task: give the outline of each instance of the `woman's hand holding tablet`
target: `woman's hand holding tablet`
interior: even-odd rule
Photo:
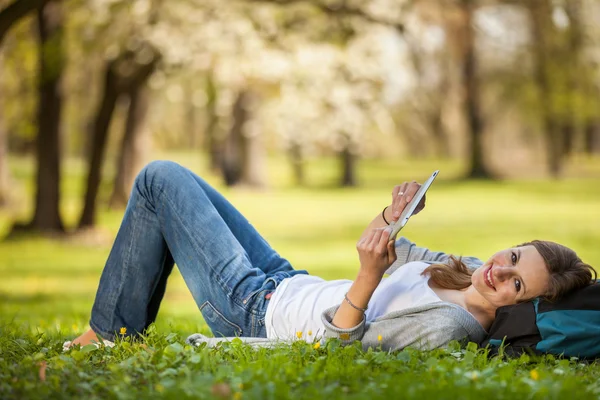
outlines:
[[[417,213],[423,209],[425,205],[425,195],[428,189],[440,171],[436,169],[423,185],[420,185],[414,181],[410,183],[405,183],[394,188],[393,195],[394,196],[391,208],[393,216],[389,226],[393,229],[390,235],[390,240],[394,240],[398,233],[406,224],[411,216]]]

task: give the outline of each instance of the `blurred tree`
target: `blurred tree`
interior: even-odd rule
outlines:
[[[589,120],[585,127],[584,142],[584,146],[585,152],[589,155],[596,154],[600,154],[600,119]]]
[[[407,105],[406,115],[401,116],[403,127],[402,131],[411,147],[411,155],[425,155],[433,153],[436,157],[451,157],[450,139],[444,123],[444,109],[450,101],[450,57],[446,48],[430,50],[409,31],[403,37],[408,49],[409,58],[414,71],[415,81],[415,87],[406,101]],[[428,149],[433,146],[433,151]]]
[[[249,89],[242,89],[237,92],[232,112],[232,121],[230,129],[224,143],[222,161],[222,171],[225,183],[229,186],[240,185],[245,185],[253,187],[261,187],[265,185],[265,172],[263,168],[265,155],[260,140],[260,132],[250,130],[256,126],[249,123],[251,119],[251,110],[257,107],[253,103],[257,101],[256,94],[252,94]]]
[[[125,93],[129,100],[128,109],[122,143],[117,162],[117,172],[109,205],[113,208],[124,207],[127,203],[133,183],[138,171],[142,168],[143,154],[147,154],[148,141],[144,124],[149,104],[149,95],[148,80],[155,70],[160,59],[160,55],[157,50],[148,44],[144,44],[138,51],[135,61],[135,69],[131,73],[125,85],[126,89]]]
[[[100,102],[97,110],[92,129],[92,141],[89,147],[87,182],[83,209],[78,226],[80,228],[89,228],[95,225],[96,208],[97,204],[96,201],[101,181],[101,176],[102,168],[107,142],[109,126],[120,94],[122,90],[119,80],[118,71],[118,64],[123,62],[123,54],[115,60],[112,60],[105,63],[105,67],[103,87]]]
[[[573,152],[580,125],[583,126],[584,147],[589,141],[589,134],[594,131],[599,118],[598,105],[598,93],[594,80],[598,79],[585,56],[585,40],[583,30],[582,11],[583,3],[579,0],[572,0],[558,3],[547,0],[532,0],[525,3],[529,14],[532,40],[531,44],[534,62],[534,75],[539,91],[542,118],[547,150],[548,167],[550,174],[554,177],[560,176],[565,159]]]
[[[559,175],[564,159],[572,147],[570,141],[572,133],[568,131],[572,125],[566,121],[561,121],[561,113],[564,117],[571,118],[571,110],[559,110],[557,102],[564,103],[568,95],[560,86],[567,85],[566,71],[562,66],[564,54],[561,54],[560,34],[552,21],[553,6],[549,0],[533,0],[526,2],[531,20],[532,38],[532,45],[534,57],[534,75],[539,90],[542,109],[542,116],[544,131],[546,138],[548,164],[550,173],[555,177]]]
[[[4,207],[9,203],[10,197],[10,175],[8,161],[8,146],[7,123],[4,111],[5,107],[2,96],[5,90],[0,90],[0,207]],[[6,34],[15,24],[28,15],[32,13],[43,3],[42,0],[15,0],[9,4],[0,11],[0,47]],[[2,65],[5,61],[0,58],[0,70],[3,70]]]
[[[209,156],[209,166],[211,171],[216,172],[220,170],[222,163],[222,141],[218,127],[218,117],[216,108],[218,92],[214,79],[214,72],[210,68],[206,74],[206,82],[205,86],[206,100],[205,110],[206,116],[206,122],[204,130],[205,146]]]
[[[119,207],[126,204],[134,177],[140,166],[141,161],[139,156],[140,146],[144,141],[141,135],[148,104],[149,89],[147,85],[149,78],[154,71],[160,59],[158,52],[149,43],[138,46],[137,51],[125,50],[114,60],[106,62],[103,90],[93,125],[93,142],[90,148],[86,191],[83,210],[79,222],[79,228],[93,227],[95,223],[98,190],[100,185],[102,168],[108,137],[108,131],[118,99],[124,96],[129,100],[127,115],[121,147],[117,161],[117,173],[110,201],[111,207]]]
[[[597,46],[599,38],[593,34],[598,34],[598,25],[595,23],[596,31],[592,28],[595,21],[594,17],[598,11],[593,8],[599,6],[593,2],[584,2],[580,0],[564,1],[564,9],[569,21],[568,30],[568,42],[569,52],[574,59],[574,63],[567,63],[567,68],[570,68],[570,76],[574,90],[572,104],[573,111],[577,120],[578,115],[582,120],[583,130],[583,151],[589,154],[596,152],[600,154],[600,85],[597,66],[598,62],[589,56]],[[586,27],[586,15],[588,11],[591,18],[591,24]]]
[[[5,122],[3,115],[4,106],[3,101],[2,90],[0,90],[0,207],[4,207],[9,203],[10,197],[10,177],[8,161],[7,137],[6,134]],[[0,56],[0,71],[2,67],[2,59]]]
[[[105,47],[106,55],[103,84],[92,128],[92,144],[89,149],[87,182],[83,208],[78,224],[78,228],[90,228],[95,226],[98,194],[102,178],[102,169],[108,141],[109,128],[119,99],[127,100],[127,112],[121,143],[116,160],[116,174],[109,203],[110,207],[122,207],[127,203],[134,178],[141,167],[146,139],[143,137],[146,130],[144,126],[150,96],[148,82],[161,60],[160,52],[149,39],[151,28],[157,23],[161,0],[153,0],[145,3],[137,1],[133,4],[125,1],[118,1],[111,5],[96,3],[97,13],[105,16],[98,19],[95,34]]]
[[[366,115],[371,111],[369,104],[373,102],[373,91],[381,82],[382,71],[372,67],[359,71],[357,60],[350,60],[349,53],[350,42],[356,39],[358,30],[364,31],[366,26],[379,25],[391,28],[396,32],[404,32],[404,25],[396,15],[400,15],[405,2],[401,3],[378,5],[374,2],[282,0],[250,0],[250,2],[267,3],[288,7],[289,12],[280,19],[282,36],[293,35],[294,27],[303,31],[306,42],[329,42],[338,49],[337,60],[330,67],[334,73],[328,74],[326,79],[313,85],[318,86],[316,98],[322,105],[321,110],[317,111],[318,118],[312,110],[302,115],[302,109],[291,104],[299,101],[298,97],[290,102],[290,113],[284,113],[284,118],[290,119],[290,123],[283,123],[283,133],[296,182],[304,182],[303,163],[304,148],[309,141],[322,142],[324,138],[337,153],[341,172],[339,182],[340,186],[354,186],[358,185],[356,169],[359,156],[365,147],[363,143],[369,135],[366,122],[374,117]],[[300,122],[304,118],[322,119],[319,127],[320,133],[309,132],[303,127],[311,124]],[[294,84],[301,86],[295,93],[301,95],[308,90],[302,88],[302,79]],[[307,30],[307,20],[319,21]],[[315,68],[327,69],[325,65],[314,65]],[[369,57],[369,48],[361,50]],[[286,39],[280,39],[284,44]],[[307,135],[313,133],[313,138]],[[295,116],[289,114],[300,114]]]
[[[475,13],[485,3],[475,0],[461,0],[450,2],[435,0],[423,0],[414,2],[416,15],[427,23],[435,24],[443,29],[445,42],[452,62],[448,65],[446,73],[449,74],[449,81],[441,80],[441,84],[448,89],[455,87],[461,99],[462,119],[465,123],[465,134],[467,141],[468,170],[466,174],[466,178],[487,179],[494,177],[493,173],[485,162],[486,149],[484,147],[483,137],[485,132],[485,120],[482,110],[482,100],[480,82],[479,62],[475,44],[477,31],[474,23]],[[435,116],[430,121],[436,126],[440,126],[441,120]],[[453,96],[447,96],[446,100],[450,100]]]
[[[485,163],[484,151],[482,138],[484,131],[484,122],[481,110],[481,102],[479,84],[477,73],[477,58],[475,52],[475,33],[473,21],[474,12],[476,5],[474,0],[460,0],[457,5],[459,8],[459,33],[460,37],[459,52],[461,59],[462,72],[460,81],[463,90],[467,123],[467,133],[470,140],[470,164],[467,177],[472,178],[491,178],[492,174]]]
[[[1,45],[5,35],[14,24],[40,7],[40,6],[48,0],[15,0],[0,11],[0,45]]]
[[[60,203],[60,155],[61,151],[60,128],[62,105],[61,83],[64,67],[63,28],[63,5],[61,0],[48,0],[38,11],[39,41],[39,97],[37,125],[38,129],[36,148],[37,170],[35,209],[34,216],[28,227],[43,231],[63,232],[64,228],[60,215],[59,207]]]
[[[34,12],[20,23],[14,26],[6,37],[0,50],[2,54],[2,72],[0,76],[2,83],[2,94],[5,100],[2,111],[9,151],[18,154],[30,154],[34,151],[37,132],[36,114],[38,106],[39,80],[37,73],[39,66],[39,38],[36,13]]]

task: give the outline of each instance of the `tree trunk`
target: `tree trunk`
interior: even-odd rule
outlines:
[[[223,155],[221,162],[222,173],[226,186],[233,186],[242,182],[243,168],[246,162],[245,160],[247,149],[247,143],[243,131],[244,125],[249,118],[247,109],[248,93],[244,90],[239,92],[233,107],[232,114],[233,122],[224,144]]]
[[[545,124],[546,137],[547,157],[548,169],[551,175],[555,178],[559,176],[561,171],[563,150],[562,152],[560,137],[561,133],[559,125],[551,116],[547,116]]]
[[[600,154],[600,120],[592,120],[587,123],[585,127],[584,146],[584,151],[589,155],[596,154]]]
[[[186,93],[186,97],[184,125],[185,132],[188,137],[188,141],[186,144],[190,150],[196,150],[198,147],[198,143],[197,114],[197,109],[194,103],[194,84],[189,83],[187,87]]]
[[[356,171],[356,156],[352,150],[351,147],[350,139],[346,138],[346,144],[340,153],[340,158],[342,166],[342,173],[341,186],[346,187],[353,187],[357,186]]]
[[[46,1],[44,0],[16,0],[0,11],[0,45],[1,45],[5,35],[10,29],[15,24],[20,20],[39,7]]]
[[[218,93],[211,72],[209,72],[206,78],[206,93],[207,97],[206,112],[205,143],[208,151],[209,159],[209,166],[211,171],[216,172],[220,170],[223,162],[223,141],[219,138],[218,123],[218,117],[216,109],[216,105]]]
[[[442,115],[442,110],[441,105],[435,112],[430,115],[430,126],[435,148],[435,153],[437,157],[446,158],[450,158],[450,146],[443,122]]]
[[[559,138],[561,145],[563,156],[569,156],[573,153],[575,137],[576,133],[576,129],[574,125],[574,121],[572,122],[566,122],[562,124],[560,133]]]
[[[0,208],[8,205],[10,201],[10,177],[8,161],[7,141],[7,137],[3,119],[2,116],[2,111],[4,110],[1,97],[0,98]],[[0,97],[2,94],[0,91]]]
[[[253,187],[262,187],[266,184],[264,161],[264,145],[259,131],[248,131],[248,122],[250,118],[250,110],[251,104],[257,99],[247,90],[243,89],[239,93],[233,106],[232,115],[233,122],[229,133],[224,144],[222,160],[222,172],[226,186],[245,185]]]
[[[484,151],[482,138],[484,129],[484,126],[480,108],[480,93],[479,84],[477,76],[477,62],[475,52],[475,33],[473,25],[473,18],[474,6],[472,0],[462,0],[461,6],[461,10],[464,17],[463,22],[464,35],[462,69],[461,83],[463,88],[464,98],[464,104],[467,123],[467,130],[470,141],[470,168],[468,174],[468,178],[488,179],[493,176],[486,166],[484,160]]]
[[[8,143],[7,130],[3,116],[4,107],[5,107],[3,95],[4,92],[0,81],[0,208],[8,205],[11,199],[10,190],[10,180],[11,182],[8,160]],[[0,71],[2,68],[3,59],[0,55]]]
[[[151,73],[151,70],[145,76],[135,82],[128,92],[130,102],[127,115],[124,134],[120,152],[117,162],[117,172],[112,194],[109,203],[109,208],[122,208],[126,206],[137,173],[141,170],[145,152],[147,145],[147,139],[145,133],[145,120],[148,108],[150,95],[147,83]]]
[[[544,135],[546,139],[548,172],[555,178],[559,176],[561,172],[566,153],[565,142],[565,132],[556,113],[552,103],[556,90],[555,86],[561,86],[554,81],[558,78],[557,74],[564,66],[560,65],[562,55],[557,50],[555,42],[556,31],[552,19],[553,8],[550,0],[539,0],[525,3],[528,7],[530,22],[532,31],[534,63],[534,77],[539,90],[541,104],[543,125],[545,130]],[[573,93],[561,93],[561,96],[571,96]]]
[[[304,161],[303,156],[302,147],[299,142],[293,141],[289,150],[289,154],[291,161],[294,179],[297,186],[304,186],[305,184]]]
[[[102,177],[102,168],[107,142],[109,128],[119,95],[118,80],[115,71],[115,62],[108,62],[106,67],[103,92],[102,97],[95,119],[93,127],[93,140],[89,150],[90,157],[87,182],[87,188],[84,200],[84,206],[79,223],[79,228],[84,228],[93,227],[96,222],[96,201]]]
[[[40,38],[39,77],[39,98],[37,122],[38,126],[38,132],[36,148],[37,156],[37,189],[35,203],[35,212],[30,227],[38,230],[47,231],[64,232],[64,227],[59,213],[60,193],[60,123],[62,107],[61,81],[64,65],[63,42],[63,17],[62,2],[58,0],[51,0],[38,10],[38,21]]]
[[[266,181],[265,148],[262,136],[262,132],[257,129],[249,132],[244,130],[245,152],[243,157],[242,180],[243,184],[256,188],[261,188],[266,186]]]

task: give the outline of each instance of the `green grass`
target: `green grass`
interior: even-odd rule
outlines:
[[[99,233],[60,239],[26,236],[0,242],[0,398],[74,397],[111,398],[179,397],[276,399],[285,398],[477,398],[521,398],[597,397],[600,392],[598,365],[551,357],[510,359],[502,357],[487,358],[484,350],[453,348],[424,353],[408,350],[392,354],[361,351],[356,347],[340,348],[335,341],[318,350],[302,342],[286,348],[254,350],[235,343],[216,349],[194,349],[182,344],[186,336],[194,332],[209,333],[178,272],[174,272],[154,330],[147,339],[150,352],[126,342],[113,349],[83,349],[60,354],[61,343],[85,330],[100,273],[122,216],[122,211],[101,209]],[[358,266],[354,244],[365,226],[390,200],[392,185],[410,179],[422,180],[436,167],[443,171],[431,190],[425,211],[410,221],[404,234],[421,245],[448,252],[485,258],[497,250],[535,238],[554,240],[574,248],[585,261],[600,267],[600,160],[582,160],[569,167],[570,177],[559,181],[517,180],[503,182],[457,181],[463,167],[458,162],[420,161],[363,161],[360,171],[361,189],[336,189],[336,164],[334,160],[314,160],[307,165],[307,188],[295,188],[290,184],[289,170],[283,159],[272,159],[269,164],[270,189],[259,191],[220,188],[270,242],[294,266],[328,278],[353,278]],[[7,232],[11,220],[30,218],[33,166],[31,159],[11,159],[11,165],[16,182],[15,193],[20,197],[17,207],[0,215],[0,232]],[[63,216],[70,226],[78,219],[85,167],[72,159],[64,164]],[[202,159],[192,154],[170,154],[162,156],[182,162],[218,186],[219,178],[205,173]],[[39,379],[40,362],[47,363],[45,382]],[[108,198],[109,185],[102,186],[101,199]]]

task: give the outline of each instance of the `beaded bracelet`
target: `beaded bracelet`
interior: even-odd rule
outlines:
[[[358,307],[351,302],[347,296],[347,291],[344,296],[345,301],[352,307],[357,310],[363,312],[363,313],[367,311],[368,307],[362,308]]]

